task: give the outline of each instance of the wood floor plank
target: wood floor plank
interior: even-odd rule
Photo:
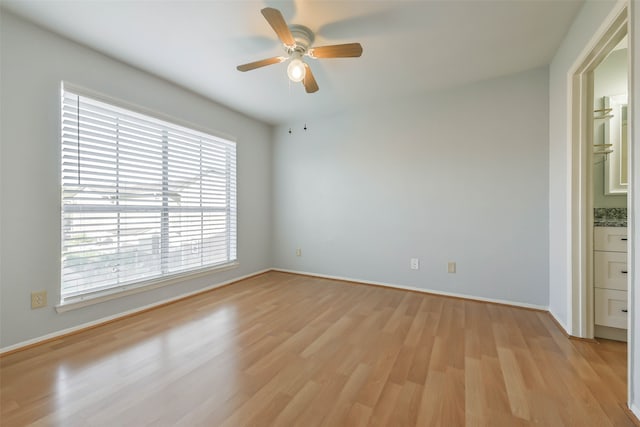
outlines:
[[[438,371],[430,371],[427,377],[422,393],[420,404],[418,411],[417,422],[417,426],[437,426],[442,425],[440,419],[440,415],[443,404],[444,396],[442,392],[445,386],[445,373]]]
[[[352,406],[350,411],[345,421],[344,425],[352,427],[363,427],[369,425],[369,420],[371,416],[372,409],[366,406],[359,403],[360,402],[355,402]]]
[[[405,426],[416,425],[418,415],[422,396],[423,387],[407,380],[403,385],[394,406],[387,425],[392,425]]]
[[[389,425],[389,419],[396,405],[396,402],[403,386],[390,382],[386,382],[378,400],[373,409],[370,419],[370,425],[375,426],[385,426]]]
[[[320,388],[319,384],[313,381],[308,381],[298,392],[293,395],[286,406],[273,419],[273,425],[285,427],[292,425],[296,419],[310,404],[317,394]]]
[[[523,377],[512,350],[503,348],[499,348],[498,352],[500,364],[502,370],[510,406],[512,414],[525,420],[530,420],[530,414],[527,390],[525,384]]]
[[[465,391],[464,370],[455,368],[448,368],[445,374],[444,381],[443,400],[440,415],[440,425],[447,426],[461,426],[465,425],[465,406],[466,402]]]
[[[603,340],[587,342],[568,339],[545,312],[277,272],[270,272],[237,283],[18,352],[0,358],[0,426],[80,426],[145,425],[208,426],[475,426],[634,426],[623,409],[626,398],[626,344]]]
[[[465,360],[465,377],[464,381],[465,389],[465,419],[470,423],[480,424],[482,419],[486,419],[487,406],[485,397],[486,393],[482,376],[482,367],[479,358],[467,357]],[[471,420],[478,420],[473,422]]]
[[[327,409],[327,416],[323,424],[329,427],[337,425],[346,425],[346,420],[353,405],[358,392],[366,381],[370,371],[370,366],[366,364],[359,364],[349,377],[343,388],[337,396],[337,400],[339,403]]]

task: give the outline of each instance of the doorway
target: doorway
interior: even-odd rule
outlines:
[[[571,222],[571,284],[569,298],[571,334],[581,338],[593,339],[601,330],[596,333],[596,305],[603,302],[596,299],[596,277],[594,254],[596,248],[602,252],[602,236],[595,236],[596,221],[594,207],[597,203],[593,183],[598,171],[594,164],[600,156],[607,158],[602,165],[604,175],[611,165],[610,153],[602,154],[610,149],[609,142],[601,142],[595,146],[597,132],[604,131],[595,125],[600,119],[605,123],[613,108],[604,104],[604,95],[597,99],[594,93],[594,75],[598,66],[604,62],[628,34],[628,3],[619,1],[607,22],[596,35],[569,74],[570,98],[570,117],[571,167],[572,171],[570,192]],[[626,244],[610,252],[621,252],[616,261],[628,264],[628,268],[620,269],[626,277],[619,282],[628,287],[633,286],[633,264],[629,262],[633,255],[633,245],[629,245],[630,251],[626,251],[627,236],[618,232],[617,238]],[[627,146],[625,168],[627,181],[631,183],[633,176],[631,162],[633,147],[630,142]],[[626,315],[616,324],[627,328],[618,328],[619,338],[628,338],[633,332]],[[629,191],[626,198],[626,218],[633,219],[633,192]],[[613,307],[622,314],[626,308],[622,303],[613,301],[620,307]],[[603,193],[605,188],[608,184],[603,183]],[[623,114],[620,110],[618,118]]]
[[[593,209],[586,214],[593,214],[593,256],[586,259],[593,263],[589,270],[594,273],[590,293],[593,297],[594,337],[627,342],[628,302],[629,277],[627,259],[629,238],[627,225],[629,174],[629,168],[627,120],[629,84],[628,36],[626,35],[593,71],[593,90],[594,98],[593,111],[592,160],[591,164]]]

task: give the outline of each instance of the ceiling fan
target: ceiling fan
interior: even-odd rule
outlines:
[[[314,33],[308,28],[301,25],[292,25],[288,26],[281,12],[277,9],[268,7],[261,10],[261,12],[284,46],[287,56],[279,56],[240,65],[236,68],[243,72],[270,65],[281,63],[288,60],[290,61],[287,69],[287,73],[290,79],[295,82],[302,82],[307,93],[315,93],[319,88],[308,64],[303,61],[304,56],[316,59],[354,57],[360,57],[363,50],[360,43],[352,43],[315,47],[311,47],[314,40]]]

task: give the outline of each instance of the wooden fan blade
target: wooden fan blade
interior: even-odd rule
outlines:
[[[271,26],[279,38],[285,45],[290,46],[294,46],[296,43],[292,34],[283,16],[279,10],[274,8],[265,8],[260,11]]]
[[[307,93],[313,93],[319,90],[319,88],[309,65],[305,63],[305,77],[303,81],[304,86]]]
[[[237,70],[244,72],[258,68],[279,63],[284,62],[287,58],[285,57],[274,57],[265,59],[237,66]]]
[[[360,43],[349,43],[347,44],[331,45],[312,48],[308,51],[308,55],[314,58],[327,58],[350,57],[360,57],[363,51],[363,49]]]

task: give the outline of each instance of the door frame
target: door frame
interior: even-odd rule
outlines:
[[[570,333],[575,336],[585,338],[594,338],[593,294],[592,290],[593,278],[592,260],[593,246],[593,194],[592,190],[593,132],[594,121],[593,116],[594,97],[593,90],[593,74],[595,69],[606,57],[628,32],[628,6],[626,1],[619,1],[601,28],[594,36],[569,72],[570,113],[571,181],[571,281],[568,312],[571,313]],[[633,144],[629,144],[629,152],[628,161],[631,161]],[[630,190],[628,196],[628,207],[632,206],[629,199],[632,195]],[[628,219],[632,216],[629,207],[627,213]],[[633,267],[630,263],[630,272]]]
[[[593,184],[592,180],[593,158],[593,130],[594,126],[593,111],[594,102],[593,85],[593,74],[595,69],[622,39],[625,35],[629,35],[630,43],[628,65],[629,106],[631,103],[631,91],[633,54],[628,0],[619,0],[603,23],[582,52],[568,73],[569,102],[568,109],[570,122],[568,128],[569,139],[570,183],[568,204],[570,211],[570,228],[569,251],[571,265],[569,270],[570,282],[568,299],[569,333],[575,337],[594,339],[593,280]],[[634,222],[634,190],[631,183],[635,173],[632,160],[635,154],[633,135],[630,131],[628,147],[629,190],[627,196],[627,214],[629,236],[633,236]],[[633,238],[628,248],[627,258],[628,266],[629,305],[634,303],[631,299],[634,294],[635,266],[632,261],[635,253]],[[630,320],[627,331],[629,343],[633,341],[634,326]],[[628,397],[631,396],[631,372],[628,368]],[[631,360],[627,354],[627,363],[631,369]],[[632,117],[630,126],[632,130],[634,122]]]

